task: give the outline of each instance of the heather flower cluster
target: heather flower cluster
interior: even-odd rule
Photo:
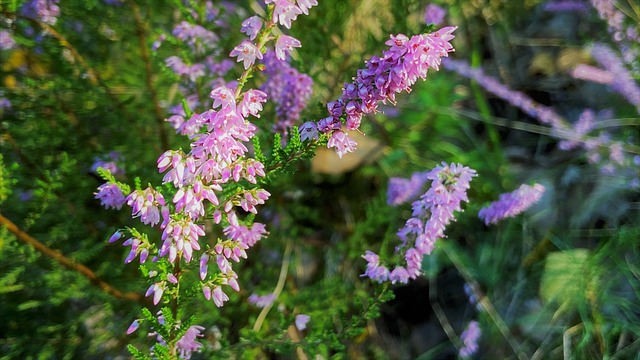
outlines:
[[[395,94],[403,91],[410,92],[412,86],[418,78],[425,79],[430,68],[439,69],[441,58],[446,56],[454,50],[450,42],[454,37],[452,33],[457,27],[445,27],[433,33],[414,36],[410,38],[401,34],[392,37],[386,43],[390,48],[383,52],[382,57],[373,57],[366,62],[366,68],[357,71],[357,75],[352,82],[345,84],[342,95],[338,100],[328,103],[327,106],[330,116],[320,120],[315,124],[318,130],[331,135],[327,146],[334,149],[341,158],[346,153],[355,151],[356,142],[348,136],[347,131],[359,129],[363,115],[377,112],[379,102],[389,101],[395,105]]]
[[[387,196],[387,202],[389,205],[396,206],[407,202],[413,200],[418,197],[424,185],[428,180],[429,171],[425,172],[418,172],[413,174],[410,179],[395,177],[390,178]]]
[[[32,0],[22,6],[21,11],[23,16],[37,20],[41,21],[49,25],[55,25],[60,14],[60,9],[58,5],[59,0]]]
[[[559,0],[557,1],[548,1],[544,3],[543,8],[545,11],[554,12],[585,12],[589,9],[586,3],[582,1],[568,0]]]
[[[594,58],[604,69],[612,75],[611,88],[623,96],[633,105],[637,108],[638,112],[640,112],[640,88],[628,71],[618,56],[607,46],[600,44],[596,44],[591,48],[591,53]]]
[[[515,217],[523,212],[540,200],[545,190],[544,186],[537,184],[531,186],[523,184],[516,190],[509,193],[501,194],[498,201],[493,202],[488,206],[481,209],[478,215],[487,225],[491,224],[495,224],[501,220],[510,217]]]
[[[445,68],[454,71],[463,76],[474,80],[488,91],[517,107],[530,116],[542,123],[551,126],[552,135],[560,139],[559,145],[561,149],[575,149],[579,144],[587,150],[587,156],[590,163],[600,163],[602,173],[611,174],[617,171],[625,171],[631,168],[630,175],[632,184],[637,181],[638,176],[633,174],[637,167],[623,150],[623,144],[618,141],[613,141],[608,133],[602,132],[595,137],[590,133],[595,127],[593,123],[595,116],[591,109],[585,110],[574,124],[570,124],[553,109],[538,103],[522,92],[516,91],[501,83],[496,79],[486,75],[481,68],[471,68],[468,63],[461,60],[448,59],[442,63]],[[607,66],[609,71],[618,73],[618,78],[614,79],[612,84],[618,84],[617,89],[625,89],[629,99],[635,99],[637,88],[633,82],[613,60],[608,57],[612,53],[608,51],[603,51],[602,60],[612,60]],[[601,157],[602,148],[610,153],[607,158]],[[603,112],[601,116],[612,116],[607,112]],[[600,51],[607,48],[593,47]]]
[[[5,30],[0,30],[0,50],[9,50],[13,49],[16,45],[16,43],[12,36],[10,32]]]
[[[462,210],[461,205],[463,201],[468,202],[466,191],[470,188],[470,182],[476,174],[475,170],[456,164],[448,165],[444,163],[424,175],[426,179],[431,181],[431,187],[418,199],[412,203],[413,217],[407,220],[405,225],[397,233],[402,243],[396,247],[396,254],[402,256],[404,265],[398,265],[391,269],[384,265],[379,256],[373,252],[367,251],[363,257],[367,262],[367,269],[363,275],[377,282],[406,283],[411,279],[415,279],[421,274],[422,260],[424,256],[431,253],[437,240],[445,237],[444,230],[449,223],[455,220],[454,212]]]
[[[279,132],[286,135],[291,127],[299,121],[301,112],[306,106],[308,101],[312,94],[313,80],[308,75],[300,73],[285,60],[280,58],[277,53],[278,48],[276,43],[276,52],[269,51],[264,55],[263,62],[266,67],[264,71],[267,78],[261,89],[269,95],[271,100],[275,102],[276,106],[276,122],[273,128],[275,132]],[[279,39],[284,38],[282,34]]]
[[[473,68],[466,62],[462,60],[447,59],[442,64],[447,70],[454,71],[460,75],[474,80],[483,88],[522,110],[523,112],[544,124],[552,126],[556,131],[562,132],[568,128],[565,120],[551,108],[537,103],[527,95],[521,92],[513,90],[496,79],[485,74],[481,68]]]
[[[473,320],[468,324],[466,328],[461,335],[461,339],[463,346],[459,351],[459,356],[462,358],[468,358],[478,351],[478,341],[481,335],[481,331],[479,325],[477,321]]]
[[[614,41],[623,55],[623,59],[624,63],[634,66],[636,71],[638,70],[637,58],[639,54],[639,48],[637,46],[640,41],[640,35],[636,26],[632,20],[632,25],[627,27],[624,23],[626,17],[618,5],[615,0],[591,0],[591,4],[597,11],[600,18],[607,22],[609,29]]]
[[[198,325],[191,325],[186,331],[182,337],[176,341],[175,351],[180,359],[190,359],[193,353],[199,351],[204,345],[196,340],[205,336],[203,332],[205,328]],[[155,336],[158,344],[166,346],[166,341],[158,332],[152,331],[147,335],[152,337]],[[127,334],[131,334],[139,328],[141,320],[135,319],[126,331]],[[164,316],[159,313],[157,319],[160,326],[165,324]],[[176,324],[175,328],[179,329],[179,324]]]

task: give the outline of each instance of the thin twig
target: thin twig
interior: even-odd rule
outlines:
[[[274,301],[264,307],[255,322],[253,328],[254,333],[259,331],[268,313],[272,307],[279,295],[282,291],[284,287],[289,266],[291,250],[292,250],[292,243],[289,238],[286,245],[278,281],[273,293],[274,297]]]
[[[141,294],[130,292],[123,292],[115,288],[97,276],[91,269],[68,258],[58,251],[48,247],[17,227],[15,224],[1,214],[0,215],[0,225],[5,227],[21,241],[29,245],[39,252],[54,260],[63,266],[69,269],[77,272],[89,279],[91,283],[99,288],[103,291],[119,299],[140,302],[146,302],[146,299]]]
[[[165,124],[165,116],[159,102],[157,92],[153,84],[153,76],[149,52],[147,45],[147,26],[140,12],[140,9],[134,1],[129,1],[136,25],[136,32],[138,37],[141,56],[145,70],[145,83],[151,99],[157,125],[160,138],[160,142],[163,150],[169,149],[169,142]]]

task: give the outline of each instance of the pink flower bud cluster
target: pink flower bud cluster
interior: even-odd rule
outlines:
[[[323,132],[332,134],[327,147],[334,148],[340,157],[347,153],[355,150],[356,142],[347,135],[345,130],[358,130],[364,114],[376,113],[379,101],[395,103],[395,94],[403,91],[410,92],[411,88],[418,78],[425,79],[430,68],[438,69],[442,58],[454,50],[450,42],[454,37],[452,33],[457,27],[445,27],[433,33],[414,36],[410,38],[401,34],[392,37],[386,43],[390,48],[384,52],[381,58],[373,57],[366,62],[366,68],[357,71],[357,75],[352,82],[345,84],[342,95],[338,100],[331,102],[326,106],[331,115],[317,122],[317,129]],[[345,123],[343,128],[343,118]]]
[[[288,130],[299,121],[301,112],[306,106],[308,101],[312,94],[313,80],[308,75],[300,73],[294,68],[289,65],[287,61],[283,61],[277,56],[277,52],[268,51],[264,56],[263,61],[266,67],[264,73],[268,77],[262,88],[276,104],[276,116],[277,122],[274,126],[274,131],[287,134]],[[278,50],[276,43],[276,51]]]
[[[487,225],[491,224],[495,224],[501,220],[510,217],[514,217],[520,214],[539,201],[545,190],[544,186],[537,184],[531,186],[523,184],[516,190],[509,193],[501,194],[498,201],[493,202],[488,206],[480,210],[478,215]]]
[[[391,270],[385,266],[378,255],[368,250],[363,257],[367,262],[367,269],[363,275],[379,282],[406,283],[411,279],[417,278],[421,273],[421,266],[423,257],[431,253],[435,245],[436,240],[445,237],[444,230],[451,221],[455,220],[454,212],[461,211],[461,203],[468,200],[466,192],[470,187],[470,181],[476,174],[475,170],[456,164],[448,165],[444,163],[425,174],[426,179],[431,181],[430,189],[412,204],[413,211],[412,218],[408,219],[404,227],[397,232],[402,243],[396,247],[396,253],[403,257],[405,265],[397,265]]]

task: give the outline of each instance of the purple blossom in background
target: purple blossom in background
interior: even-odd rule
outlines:
[[[197,54],[201,54],[205,52],[205,50],[214,48],[219,40],[218,36],[214,33],[199,25],[190,23],[186,21],[183,21],[173,28],[173,35],[178,39],[182,41],[186,44]]]
[[[298,331],[302,331],[305,330],[310,319],[310,315],[300,314],[295,316],[295,325]]]
[[[620,59],[607,45],[597,44],[591,48],[591,53],[595,60],[603,67],[613,75],[613,81],[611,84],[611,88],[622,95],[633,105],[640,111],[640,88],[628,71]]]
[[[478,322],[473,319],[467,326],[465,330],[461,333],[461,340],[464,345],[459,351],[459,356],[462,358],[467,358],[474,354],[478,349],[478,341],[481,335],[481,331]]]
[[[430,254],[435,246],[436,240],[445,237],[444,232],[447,225],[455,219],[454,212],[462,211],[461,202],[468,202],[466,191],[470,188],[470,181],[476,174],[475,170],[456,164],[448,165],[444,163],[427,173],[424,177],[432,182],[430,188],[412,204],[413,211],[412,218],[408,219],[404,227],[398,230],[398,236],[402,243],[396,247],[396,252],[403,256],[406,266],[397,265],[393,270],[389,270],[382,262],[377,254],[367,251],[363,257],[367,262],[367,269],[362,276],[366,276],[377,282],[406,283],[411,279],[415,279],[421,274],[422,260],[424,256]]]
[[[396,206],[416,199],[420,193],[423,186],[428,180],[427,176],[430,172],[417,172],[419,173],[414,173],[410,179],[400,178],[396,177],[390,178],[387,194],[387,202],[389,205]]]
[[[621,61],[632,66],[634,71],[638,71],[638,63],[637,61],[640,49],[637,46],[640,41],[640,36],[633,24],[626,29],[624,24],[625,14],[619,10],[619,7],[615,0],[591,0],[591,3],[598,13],[600,18],[606,21],[613,38],[623,56]],[[632,24],[636,23],[632,21]]]
[[[118,166],[118,164],[121,160],[121,153],[114,151],[107,154],[108,160],[100,159],[101,158],[96,158],[90,169],[92,172],[96,172],[99,167],[101,167],[109,171],[113,176],[125,175],[125,170]]]
[[[614,75],[609,71],[603,70],[596,67],[584,64],[579,64],[572,70],[571,74],[574,78],[593,82],[602,84],[611,85],[614,80]]]
[[[326,105],[330,116],[321,120],[317,124],[320,131],[331,134],[331,139],[328,144],[328,148],[335,147],[337,154],[341,157],[346,153],[355,150],[355,143],[342,129],[342,122],[344,118],[346,130],[358,130],[363,114],[377,113],[379,101],[395,103],[395,94],[404,91],[409,92],[418,78],[425,79],[429,68],[438,69],[442,58],[454,50],[450,42],[454,37],[452,33],[457,27],[445,27],[433,33],[414,36],[410,38],[401,34],[393,36],[386,43],[390,48],[384,52],[381,58],[375,56],[365,62],[366,68],[357,71],[357,75],[352,83],[345,83],[342,96],[337,100]]]
[[[0,30],[0,50],[9,50],[13,49],[16,45],[16,43],[12,36],[10,32],[5,30]]]
[[[0,111],[6,110],[10,110],[12,106],[10,101],[9,100],[9,99],[2,97],[0,97]]]
[[[60,9],[57,4],[58,4],[59,0],[33,0],[23,5],[20,11],[23,16],[38,20],[42,22],[52,26],[56,24],[58,16],[60,15]]]
[[[100,200],[102,206],[108,209],[111,208],[120,210],[124,204],[126,200],[122,192],[117,184],[111,183],[105,183],[105,184],[98,186],[98,192],[94,194],[96,199]]]
[[[510,89],[509,87],[501,83],[495,78],[485,75],[481,68],[473,68],[466,62],[462,60],[447,59],[443,61],[443,65],[447,70],[454,71],[464,77],[475,80],[481,86],[490,92],[519,108],[528,115],[540,121],[541,123],[552,126],[555,130],[560,132],[568,128],[566,121],[551,108],[537,103],[524,93]]]
[[[439,6],[434,4],[429,4],[426,8],[424,16],[425,23],[430,24],[437,25],[435,26],[441,25],[444,21],[446,14],[446,10]]]
[[[543,8],[544,11],[555,12],[587,12],[589,9],[588,5],[582,1],[562,0],[557,1],[548,1],[544,3]]]
[[[313,80],[308,75],[300,73],[287,62],[279,60],[275,52],[271,51],[267,51],[263,60],[265,67],[264,73],[267,77],[267,79],[261,88],[276,105],[276,116],[277,122],[274,126],[274,131],[287,134],[289,129],[299,121],[301,113],[306,106],[308,101],[312,94]]]
[[[573,126],[573,130],[572,133],[575,139],[567,139],[563,140],[558,143],[558,147],[563,150],[570,150],[578,147],[585,143],[581,140],[585,138],[586,135],[594,129],[596,120],[596,113],[590,109],[585,109],[581,114],[578,119]]]
[[[275,300],[275,294],[271,293],[266,295],[258,295],[254,293],[248,297],[248,301],[252,304],[256,306],[256,307],[263,308],[272,304]]]
[[[493,202],[487,207],[481,209],[478,215],[487,225],[491,224],[495,224],[501,220],[510,217],[514,217],[520,214],[539,201],[545,190],[544,186],[537,184],[531,186],[523,184],[516,190],[509,193],[501,194],[498,201]]]
[[[192,325],[180,339],[176,343],[176,349],[181,359],[190,359],[193,352],[197,352],[204,346],[199,342],[195,340],[199,337],[203,337],[202,331],[206,328],[196,325]]]
[[[184,63],[182,59],[177,56],[171,56],[165,60],[165,64],[171,69],[178,75],[182,76],[186,76],[191,82],[195,82],[199,77],[205,76],[205,65],[197,63],[192,65],[188,65]]]

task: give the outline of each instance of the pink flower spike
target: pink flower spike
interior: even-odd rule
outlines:
[[[248,36],[249,36],[250,40],[254,40],[259,32],[262,26],[262,21],[259,16],[252,16],[242,22],[240,31]]]
[[[127,330],[126,333],[128,335],[134,332],[139,328],[140,324],[138,319],[137,319],[133,321]]]
[[[253,65],[257,59],[262,59],[263,56],[258,47],[249,41],[245,39],[241,44],[237,46],[231,51],[230,56],[233,57],[238,57],[237,62],[243,61],[243,65],[246,70]]]
[[[307,324],[310,319],[310,315],[300,314],[296,316],[295,321],[295,325],[298,330],[298,331],[302,331],[306,329]]]
[[[285,61],[287,54],[291,52],[295,47],[301,47],[300,41],[290,36],[284,35],[280,35],[277,40],[275,45],[275,49],[276,57],[280,60]]]

